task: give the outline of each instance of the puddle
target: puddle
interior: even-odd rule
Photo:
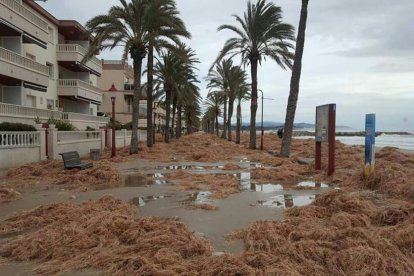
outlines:
[[[283,208],[281,209],[287,208],[298,207],[308,205],[313,202],[316,198],[317,195],[278,195],[271,197],[267,200],[258,200],[256,206],[264,206],[274,208]]]
[[[191,165],[172,165],[168,166],[163,166],[157,167],[157,170],[189,170],[193,169],[193,166]]]
[[[263,192],[268,193],[280,191],[283,191],[283,186],[279,184],[252,184],[251,187],[252,190],[258,192]]]
[[[212,193],[208,191],[199,191],[201,192],[197,192],[189,194],[188,196],[185,200],[181,201],[181,204],[187,206],[185,205],[204,204],[210,204],[213,202],[209,197]]]
[[[324,183],[319,182],[307,181],[303,181],[305,182],[301,182],[296,186],[302,187],[319,188],[329,188],[329,185]]]
[[[152,196],[140,197],[136,197],[131,200],[131,203],[139,207],[143,207],[148,203],[153,201],[157,201],[158,200],[172,197],[172,195],[162,195],[158,196]]]

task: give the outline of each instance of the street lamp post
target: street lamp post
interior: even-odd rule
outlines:
[[[263,120],[263,115],[264,103],[264,99],[265,99],[263,95],[263,91],[260,89],[258,89],[259,93],[260,91],[262,95],[261,99],[262,98],[261,116],[261,144],[260,149],[263,150],[264,131]],[[266,100],[275,100],[272,98],[266,98]]]
[[[261,144],[260,149],[263,150],[263,142],[264,136],[263,119],[263,101],[264,103],[263,91],[259,89],[258,91],[261,92],[262,96],[262,100],[261,113]]]
[[[117,90],[114,84],[113,83],[111,87],[109,90],[111,93],[112,112],[112,134],[111,157],[115,157],[116,155],[116,142],[115,123],[115,108],[116,94]]]

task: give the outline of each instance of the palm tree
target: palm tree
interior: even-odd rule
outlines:
[[[233,66],[230,71],[229,74],[229,78],[228,82],[229,86],[228,93],[227,93],[229,101],[228,104],[229,105],[228,110],[228,120],[227,124],[228,128],[228,141],[232,141],[232,133],[231,129],[233,112],[234,104],[234,102],[238,94],[239,93],[243,93],[243,91],[247,91],[248,91],[247,82],[246,83],[247,76],[245,71],[239,66]]]
[[[166,116],[165,142],[169,143],[170,135],[171,101],[180,90],[181,89],[190,83],[194,83],[198,82],[194,72],[195,68],[194,64],[198,62],[198,58],[196,60],[194,51],[189,47],[182,43],[173,51],[170,50],[162,53],[160,59],[155,66],[155,75],[157,78],[155,82],[157,91],[158,90],[162,89],[165,94]],[[175,105],[174,107],[174,113],[175,111]]]
[[[146,56],[149,39],[147,24],[148,17],[146,16],[146,12],[148,4],[146,0],[133,0],[128,3],[124,0],[119,0],[120,6],[113,6],[109,9],[108,14],[95,16],[86,23],[86,27],[88,31],[95,35],[87,54],[86,53],[85,59],[89,58],[99,51],[106,49],[112,49],[118,46],[123,46],[123,59],[127,59],[129,53],[133,61],[134,73],[134,89],[132,119],[132,132],[130,154],[138,153],[138,137],[137,132],[138,128],[139,102],[142,94],[141,85],[141,79],[142,61]]]
[[[222,62],[217,64],[215,70],[211,70],[206,78],[209,82],[206,89],[218,89],[217,93],[220,93],[223,104],[223,129],[222,138],[226,138],[227,134],[227,102],[228,90],[229,86],[228,84],[230,71],[233,65],[232,60],[223,59]]]
[[[207,97],[207,99],[205,103],[207,106],[210,114],[212,114],[214,119],[215,125],[216,135],[219,136],[219,127],[218,118],[221,114],[220,106],[222,101],[221,98],[220,92],[210,92]]]
[[[237,120],[236,127],[236,144],[240,144],[241,121],[242,116],[241,111],[241,103],[246,100],[248,100],[250,99],[249,88],[247,84],[243,85],[241,85],[241,86],[237,91],[236,97],[237,99],[237,109],[236,122]]]
[[[295,57],[292,72],[291,82],[290,87],[290,91],[286,113],[285,123],[284,128],[284,133],[282,143],[281,152],[281,156],[289,157],[293,128],[294,121],[298,98],[302,64],[302,58],[304,49],[307,18],[307,9],[309,0],[302,0],[302,4],[300,20],[298,33],[297,37],[297,41]]]
[[[241,56],[243,64],[250,64],[252,81],[251,86],[252,95],[251,100],[250,139],[249,147],[253,149],[256,148],[256,122],[257,100],[257,68],[259,63],[267,57],[271,57],[282,69],[291,68],[293,56],[291,51],[294,47],[291,43],[294,39],[294,28],[290,25],[282,22],[282,11],[280,7],[276,6],[272,3],[267,3],[266,0],[258,0],[257,4],[253,4],[249,1],[247,5],[247,10],[244,14],[244,18],[234,15],[235,19],[241,26],[241,28],[230,25],[221,25],[217,31],[225,30],[229,30],[236,33],[237,37],[228,39],[216,60],[215,63],[219,62],[223,57],[229,55],[231,59],[237,55]]]
[[[148,51],[147,74],[147,146],[152,147],[153,142],[152,127],[152,118],[153,114],[152,110],[153,106],[153,91],[154,49],[158,51],[164,48],[171,48],[172,46],[166,41],[163,39],[171,40],[177,44],[180,44],[178,37],[180,36],[189,38],[190,36],[183,22],[179,17],[179,13],[176,7],[176,4],[174,0],[149,0],[148,13],[148,30],[149,36]]]

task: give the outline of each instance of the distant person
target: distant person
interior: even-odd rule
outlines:
[[[283,133],[284,129],[283,128],[279,128],[277,132],[278,137],[281,139],[283,138]]]

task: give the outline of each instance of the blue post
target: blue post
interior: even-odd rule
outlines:
[[[368,177],[374,173],[375,169],[375,142],[376,126],[375,128],[376,122],[376,118],[375,114],[366,114],[365,135],[365,159],[364,174]]]

